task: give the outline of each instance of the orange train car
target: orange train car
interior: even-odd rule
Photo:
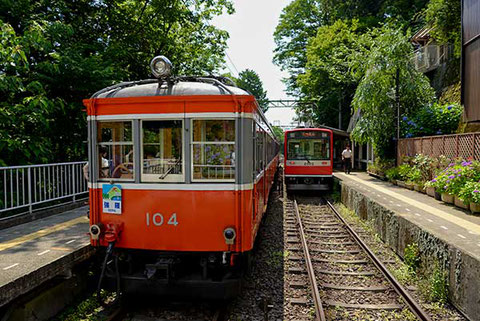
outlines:
[[[277,169],[279,145],[275,139],[271,128],[253,96],[222,79],[207,77],[170,77],[171,63],[164,57],[160,56],[152,59],[151,68],[157,79],[123,83],[103,89],[84,101],[88,113],[90,226],[91,244],[96,247],[107,248],[99,288],[104,278],[108,284],[117,282],[117,290],[132,292],[140,288],[145,292],[173,295],[187,293],[198,297],[229,298],[238,292],[242,274],[249,261],[249,254],[253,247],[262,217],[266,210],[269,195]]]
[[[286,185],[288,190],[330,190],[333,178],[333,134],[331,130],[320,128],[297,128],[285,132],[285,140],[284,147],[285,151],[284,164],[284,173]]]

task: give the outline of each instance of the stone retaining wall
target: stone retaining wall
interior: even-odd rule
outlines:
[[[449,300],[471,320],[480,320],[480,261],[443,240],[437,237],[430,232],[421,228],[409,220],[367,197],[346,182],[341,182],[341,199],[342,203],[357,214],[361,219],[373,222],[374,227],[380,238],[394,250],[403,259],[405,247],[413,242],[417,243],[421,254],[422,263],[428,266],[436,261],[445,266],[448,272],[449,284]]]

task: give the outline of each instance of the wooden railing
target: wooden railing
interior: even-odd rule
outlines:
[[[400,139],[399,141],[397,159],[400,164],[402,159],[405,156],[414,156],[418,154],[421,154],[433,157],[437,157],[443,155],[451,159],[457,158],[480,160],[480,132],[473,133],[430,136],[414,138]]]

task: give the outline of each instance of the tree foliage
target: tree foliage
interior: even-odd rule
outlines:
[[[349,114],[351,100],[358,82],[363,74],[351,72],[352,66],[363,59],[367,52],[371,42],[370,34],[359,34],[358,20],[347,21],[338,20],[333,24],[320,27],[315,37],[310,39],[307,49],[307,61],[304,73],[298,76],[297,84],[302,97],[316,101],[317,105],[309,112],[314,115],[317,123],[333,127],[338,127],[339,107],[343,114]],[[346,129],[349,118],[344,116],[341,128]],[[305,113],[305,108],[312,108],[311,105],[301,105],[300,112]]]
[[[418,14],[425,6],[428,0],[344,0],[340,1],[334,0],[294,0],[287,6],[283,10],[274,34],[274,38],[276,45],[274,52],[274,62],[290,74],[285,81],[289,94],[298,94],[297,76],[303,73],[307,63],[307,54],[306,49],[311,39],[317,36],[317,28],[333,25],[339,20],[356,20],[358,31],[367,31],[367,29],[376,27],[390,19],[395,19],[403,24],[413,24],[418,18]]]
[[[236,80],[237,86],[247,91],[253,95],[256,99],[259,105],[263,112],[267,112],[269,101],[267,97],[267,92],[264,90],[262,81],[256,72],[250,69],[247,69],[239,73],[239,76]]]
[[[324,17],[318,0],[294,0],[287,6],[283,10],[278,24],[274,33],[274,40],[276,44],[276,48],[274,51],[274,62],[281,67],[282,70],[286,71],[291,75],[285,81],[287,85],[287,89],[291,94],[296,92],[296,79],[299,73],[303,72],[307,60],[306,55],[306,47],[310,38],[315,36],[317,30],[324,22]]]
[[[393,146],[392,141],[396,134],[397,94],[396,88],[398,83],[398,97],[402,115],[409,115],[432,103],[435,99],[434,92],[427,77],[415,69],[410,58],[414,52],[407,36],[401,30],[386,26],[382,28],[372,45],[370,52],[361,68],[365,70],[365,74],[358,86],[352,104],[355,110],[361,112],[361,117],[352,133],[352,138],[361,143],[372,143],[375,151],[380,157],[385,156],[391,150],[388,146]]]
[[[84,158],[86,150],[86,123],[81,100],[88,97],[97,90],[119,81],[147,78],[149,74],[149,60],[159,53],[168,56],[174,64],[175,74],[210,74],[221,69],[228,36],[226,32],[209,25],[210,19],[226,10],[231,13],[234,8],[229,0],[147,0],[143,1],[111,0],[96,1],[92,0],[69,1],[65,0],[20,0],[0,2],[0,29],[1,33],[0,62],[0,146],[0,162],[8,165],[35,162],[61,161]]]
[[[454,54],[456,58],[459,58],[461,54],[461,1],[457,0],[430,0],[425,13],[425,21],[433,28],[430,32],[431,36],[440,43],[445,44],[454,44]]]
[[[400,86],[399,90],[402,113],[408,115],[429,105],[434,99],[433,92],[426,77],[416,71],[412,64],[413,48],[407,36],[422,27],[427,23],[434,27],[433,36],[441,42],[455,43],[459,41],[459,0],[347,0],[343,1],[325,0],[294,0],[284,10],[281,16],[274,35],[276,44],[274,62],[290,74],[286,81],[288,92],[303,101],[316,101],[316,106],[302,105],[297,109],[298,120],[308,119],[312,122],[337,127],[340,112],[343,121],[342,128],[346,128],[346,124],[352,113],[351,107],[363,116],[356,126],[352,136],[359,142],[372,142],[378,154],[388,153],[395,131],[395,97],[396,71],[399,70]]]

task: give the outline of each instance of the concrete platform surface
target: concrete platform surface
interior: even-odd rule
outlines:
[[[362,172],[353,172],[349,175],[342,173],[333,174],[341,180],[353,185],[370,198],[378,203],[413,222],[419,226],[458,248],[470,254],[474,257],[480,259],[480,216],[475,216],[452,205],[448,205],[425,194],[403,188],[370,176],[366,173]]]
[[[28,292],[44,282],[62,274],[68,274],[72,266],[89,257],[93,252],[89,240],[88,232],[89,222],[86,216],[88,207],[84,206],[66,212],[24,224],[1,230],[0,238],[0,306],[4,305],[21,295]]]

